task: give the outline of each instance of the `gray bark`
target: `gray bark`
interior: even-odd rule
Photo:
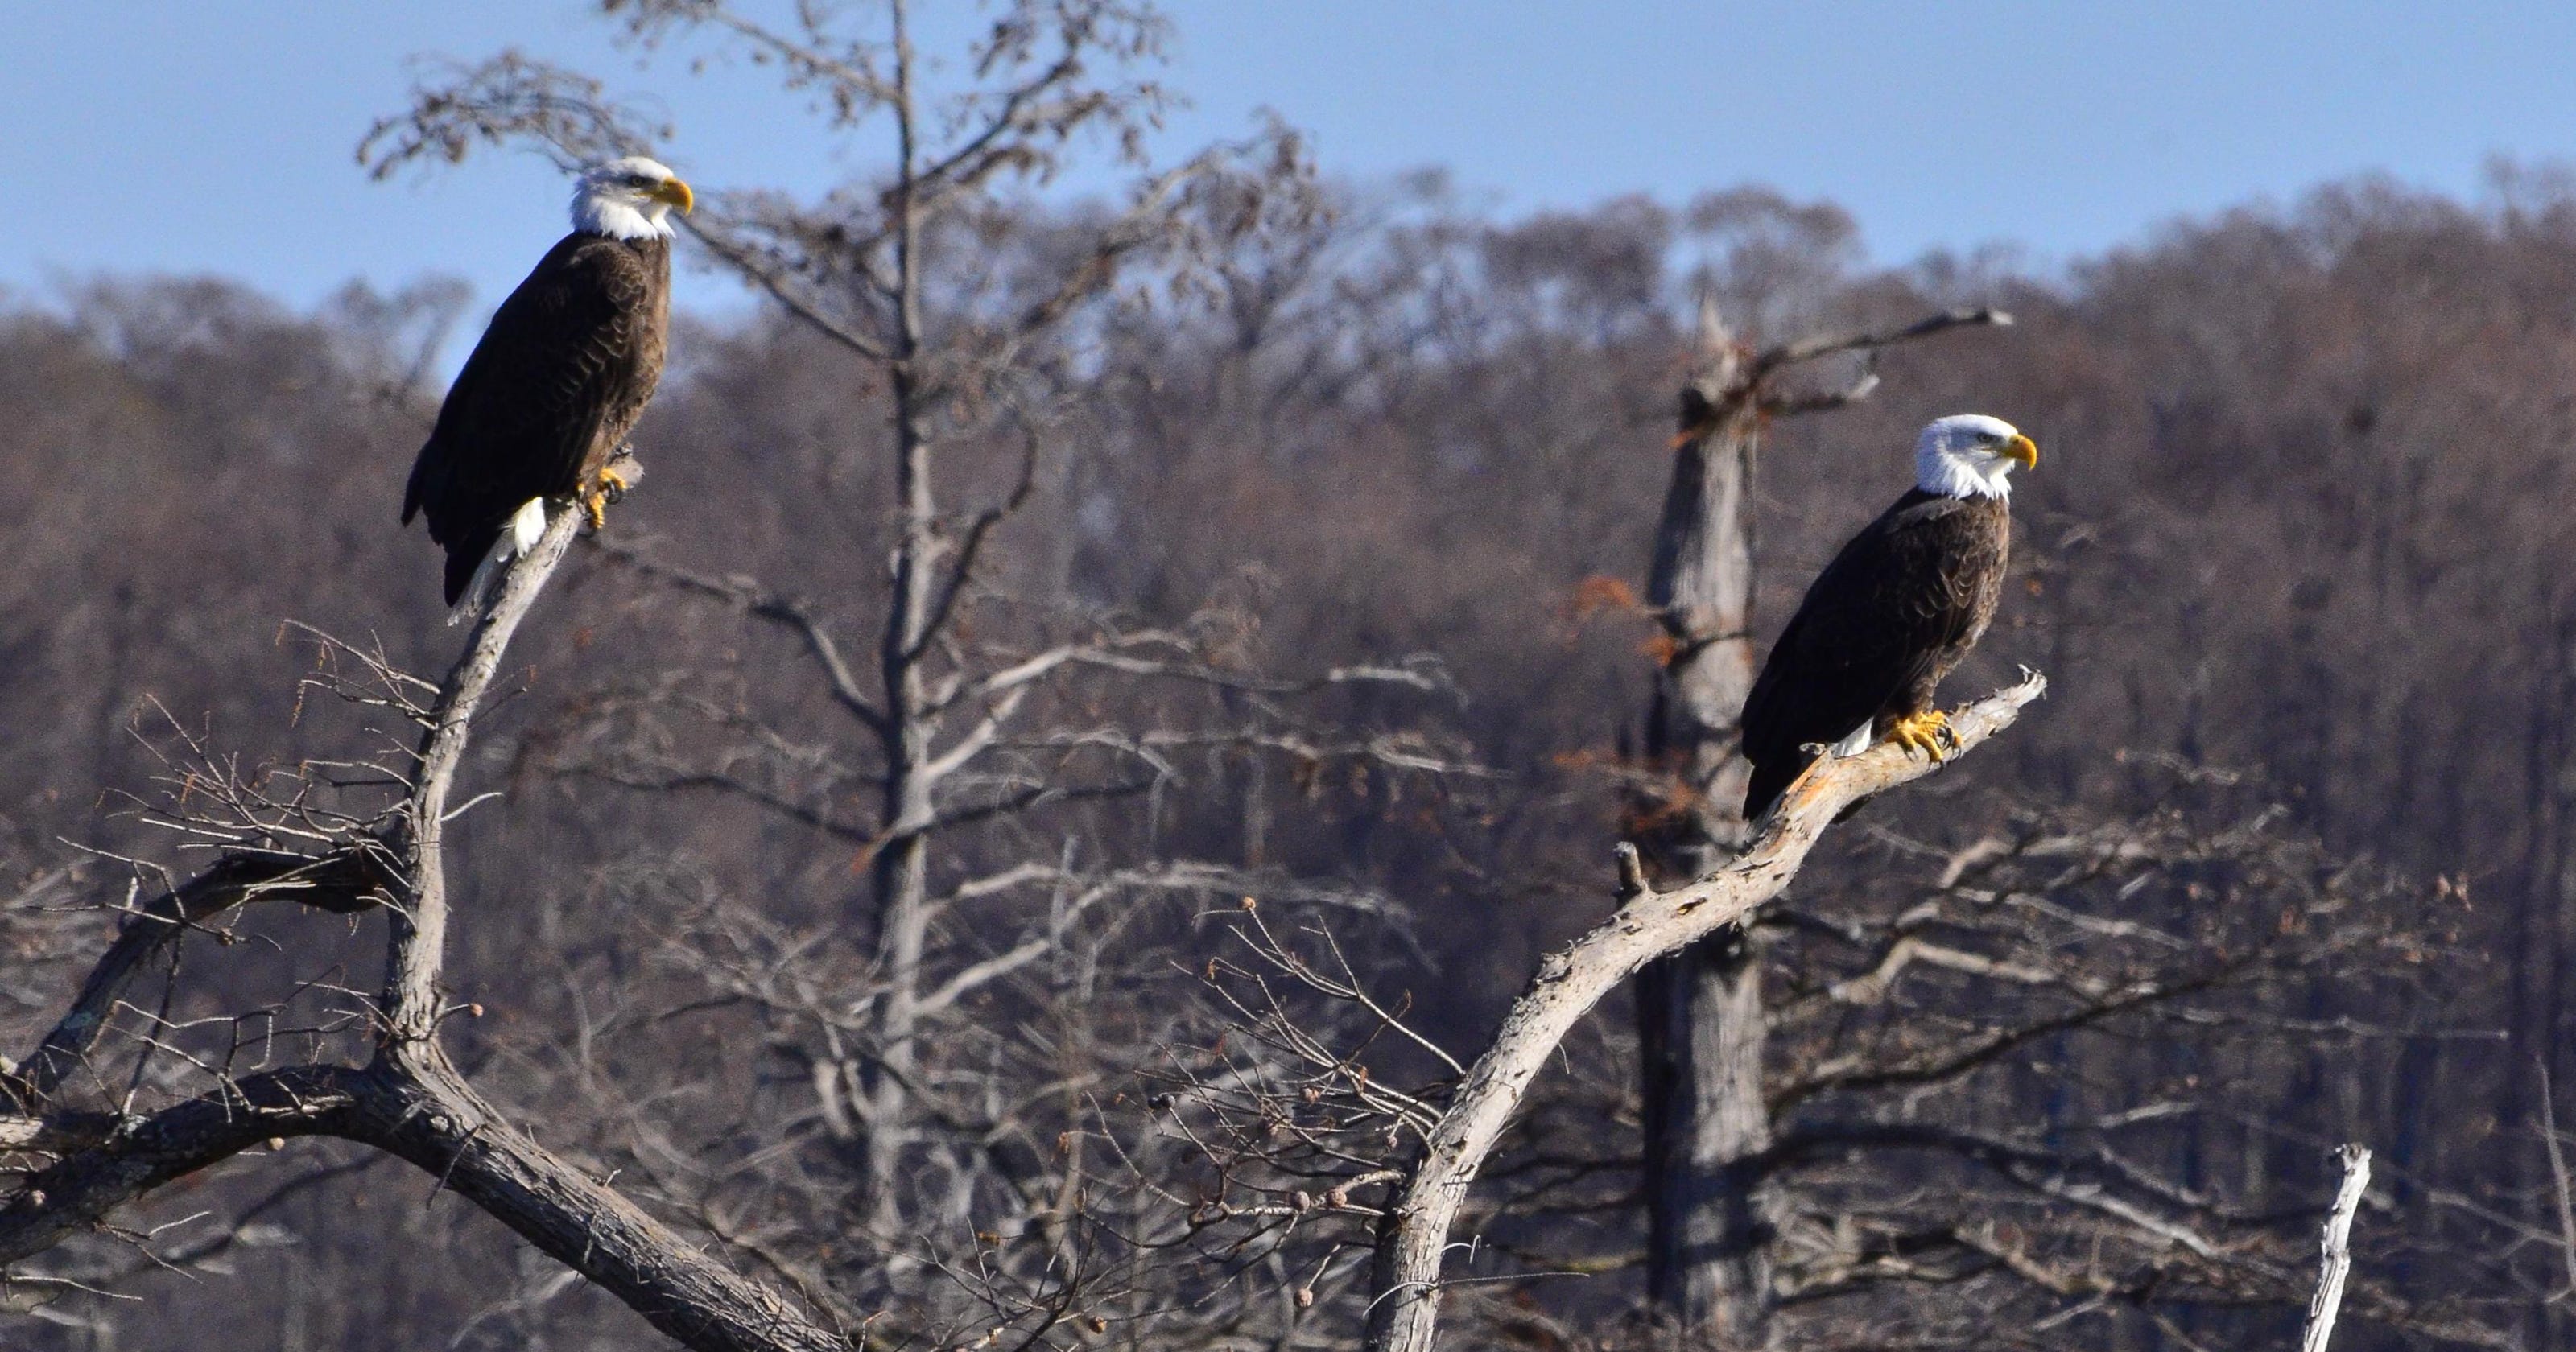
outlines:
[[[1622,905],[1608,920],[1546,959],[1482,1056],[1474,1063],[1426,1139],[1422,1157],[1381,1227],[1373,1258],[1366,1352],[1429,1352],[1434,1343],[1442,1265],[1452,1223],[1466,1193],[1525,1092],[1569,1030],[1609,992],[1651,961],[1740,923],[1784,889],[1826,828],[1850,805],[1921,777],[1937,767],[1892,743],[1882,743],[1857,756],[1821,760],[1792,785],[1740,854],[1705,879],[1669,891],[1649,887],[1634,851],[1622,846]],[[2043,678],[2030,672],[2021,683],[1956,711],[1952,720],[1962,755],[2005,728],[2047,688]]]
[[[93,970],[78,1000],[10,1091],[37,1128],[80,1141],[0,1206],[0,1266],[47,1248],[148,1192],[266,1142],[305,1135],[339,1136],[407,1159],[632,1307],[656,1327],[696,1352],[828,1352],[846,1341],[515,1129],[462,1079],[439,1048],[444,940],[450,908],[443,872],[443,827],[476,712],[508,645],[572,542],[582,514],[559,510],[535,552],[515,565],[442,689],[420,749],[418,771],[392,840],[363,837],[322,858],[296,863],[255,854],[233,855],[156,902],[130,924]],[[270,897],[349,912],[379,903],[391,892],[393,921],[378,1051],[365,1068],[315,1064],[222,1081],[215,1091],[145,1117],[58,1113],[50,1098],[97,1038],[98,1016],[178,930],[235,906]]]
[[[894,217],[895,315],[889,358],[896,501],[901,523],[891,566],[891,609],[879,642],[880,676],[885,689],[883,806],[886,842],[874,862],[878,962],[887,988],[877,1008],[876,1048],[863,1077],[867,1104],[860,1142],[865,1214],[879,1235],[897,1232],[901,1215],[897,1194],[909,1131],[908,1087],[918,1067],[919,1006],[929,922],[927,829],[933,817],[931,761],[935,731],[922,666],[936,624],[934,599],[939,553],[939,508],[934,486],[923,376],[918,132],[913,94],[914,59],[905,0],[889,5],[894,80],[889,107],[898,137],[898,160],[891,207]]]
[[[2321,1233],[2320,1277],[2311,1301],[2302,1341],[2302,1352],[2326,1352],[2338,1315],[2351,1265],[2350,1231],[2369,1182],[2371,1151],[2357,1144],[2346,1144],[2336,1151],[2344,1176]]]
[[[1683,1330],[1706,1331],[1733,1346],[1760,1345],[1767,1335],[1769,1311],[1768,1223],[1753,1162],[1772,1141],[1761,1071],[1769,1021],[1761,996],[1761,963],[1746,935],[1730,930],[1655,963],[1641,975],[1637,997],[1645,1082],[1644,1164],[1649,1216],[1647,1267],[1650,1299]]]
[[[1744,841],[1741,804],[1749,769],[1740,752],[1740,713],[1757,668],[1750,634],[1754,578],[1752,496],[1762,422],[1748,365],[1712,308],[1702,309],[1700,374],[1682,395],[1681,433],[1646,588],[1667,644],[1644,742],[1650,763],[1669,776],[1670,801],[1649,805],[1638,835],[1654,874],[1669,884],[1704,877]],[[1643,1079],[1645,1185],[1649,1210],[1648,1278],[1650,1298],[1685,1330],[1709,1330],[1738,1345],[1759,1345],[1767,1328],[1770,1286],[1757,1176],[1747,1165],[1771,1143],[1762,1076],[1768,1029],[1758,955],[1747,932],[1729,929],[1647,967],[1636,995]]]
[[[1698,371],[1682,393],[1674,472],[1659,522],[1646,597],[1664,631],[1665,653],[1646,730],[1645,752],[1671,785],[1666,801],[1644,804],[1634,834],[1666,885],[1705,877],[1743,844],[1749,827],[1739,816],[1750,768],[1741,756],[1740,715],[1758,668],[1751,634],[1755,579],[1753,496],[1763,429],[1772,418],[1839,408],[1869,396],[1878,378],[1866,367],[1843,388],[1783,395],[1766,382],[1787,367],[1838,353],[1873,357],[1879,349],[1960,328],[2010,324],[2010,316],[1988,309],[1941,312],[1898,330],[1812,337],[1754,352],[1732,334],[1705,298],[1698,317]],[[1723,932],[1647,967],[1637,990],[1650,1298],[1687,1333],[1710,1332],[1739,1347],[1767,1342],[1771,1303],[1765,1208],[1756,1161],[1772,1142],[1762,1072],[1770,1018],[1762,1001],[1759,943],[1746,931]]]

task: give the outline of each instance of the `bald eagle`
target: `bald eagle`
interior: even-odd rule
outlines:
[[[471,590],[475,599],[454,618],[472,613],[509,560],[531,549],[544,528],[547,499],[577,502],[598,527],[604,504],[627,485],[609,464],[654,392],[665,362],[672,228],[667,213],[692,209],[692,190],[668,168],[648,158],[628,157],[593,166],[578,178],[571,206],[573,230],[551,249],[497,311],[453,384],[409,477],[401,521],[425,513],[432,540],[445,547],[444,595],[452,607]]]
[[[1758,676],[1743,708],[1742,747],[1752,767],[1743,815],[1758,820],[1817,756],[1810,746],[1828,745],[1836,755],[1852,755],[1885,737],[1940,761],[1955,747],[1955,737],[1934,701],[1937,685],[1982,635],[1996,610],[2008,559],[2010,470],[2037,465],[2036,444],[2008,423],[1981,414],[1939,418],[1920,433],[1915,451],[1917,485],[1847,543],[1811,586]]]

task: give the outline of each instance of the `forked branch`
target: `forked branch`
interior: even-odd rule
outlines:
[[[114,1209],[266,1142],[304,1135],[336,1135],[406,1159],[630,1305],[662,1331],[700,1352],[823,1352],[848,1343],[775,1292],[733,1271],[599,1181],[541,1147],[487,1104],[450,1065],[438,1046],[443,948],[450,912],[443,864],[443,831],[475,716],[500,672],[507,646],[579,532],[579,512],[558,512],[535,550],[513,568],[430,709],[406,796],[385,827],[353,832],[343,847],[315,858],[235,853],[149,904],[128,923],[24,1074],[6,1085],[25,1117],[9,1124],[17,1137],[58,1157],[0,1202],[0,1265],[38,1252],[103,1223]],[[271,896],[344,912],[383,903],[393,916],[375,1059],[364,1068],[320,1063],[236,1078],[217,1072],[211,1091],[144,1116],[60,1112],[51,1101],[72,1071],[84,1065],[122,991],[189,927],[232,907]]]

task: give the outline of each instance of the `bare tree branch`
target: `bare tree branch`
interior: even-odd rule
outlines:
[[[341,1067],[313,1066],[274,1071],[221,1085],[215,1092],[171,1107],[140,1121],[117,1123],[102,1140],[33,1175],[0,1209],[0,1265],[15,1262],[102,1220],[111,1210],[167,1183],[206,1168],[267,1140],[347,1129],[347,1116],[357,1101],[359,1073]]]
[[[788,628],[803,640],[826,680],[834,700],[865,726],[880,732],[885,728],[885,715],[865,693],[830,631],[803,600],[764,588],[756,579],[740,576],[715,579],[650,559],[630,545],[602,542],[599,547],[609,557],[652,579],[688,592],[715,599],[744,614]]]
[[[128,987],[189,929],[232,907],[260,900],[290,900],[333,912],[352,913],[377,905],[392,881],[383,850],[358,844],[320,859],[284,854],[233,853],[129,915],[112,946],[103,954],[66,1012],[16,1075],[0,1076],[0,1084],[26,1114],[41,1113],[61,1085],[81,1064],[103,1033]]]
[[[2369,1181],[2371,1152],[2358,1144],[2346,1144],[2336,1152],[2343,1171],[2342,1182],[2321,1234],[2321,1268],[2318,1284],[2309,1308],[2302,1344],[2302,1352],[2325,1352],[2339,1311],[2352,1260],[2349,1245],[2351,1227]]]
[[[1441,1270],[1452,1217],[1529,1084],[1576,1020],[1643,964],[1726,926],[1737,924],[1785,887],[1824,830],[1845,807],[1931,772],[1932,765],[1884,743],[1855,757],[1818,760],[1763,821],[1743,854],[1709,878],[1663,893],[1648,888],[1629,848],[1622,846],[1624,903],[1610,919],[1548,958],[1458,1090],[1425,1144],[1423,1155],[1379,1238],[1366,1345],[1370,1352],[1430,1352],[1436,1323]],[[2044,679],[2032,673],[2021,684],[1964,708],[1954,716],[1963,753],[2011,724],[2047,688]]]

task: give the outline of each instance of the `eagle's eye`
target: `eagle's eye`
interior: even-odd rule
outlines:
[[[624,180],[626,186],[637,188],[647,188],[653,186],[654,180],[648,175],[637,173],[627,175]]]

